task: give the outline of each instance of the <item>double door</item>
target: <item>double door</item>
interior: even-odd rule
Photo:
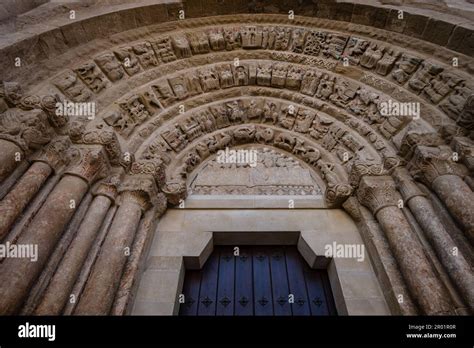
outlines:
[[[201,270],[190,270],[186,271],[183,294],[185,302],[180,305],[180,315],[198,315],[205,316],[226,315],[295,316],[314,316],[337,315],[326,270],[311,270],[294,246],[255,246],[239,247],[238,257],[234,255],[234,247],[226,246],[216,246],[214,251]]]

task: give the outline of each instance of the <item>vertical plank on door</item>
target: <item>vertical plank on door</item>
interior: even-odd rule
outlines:
[[[203,270],[201,282],[201,288],[199,298],[198,311],[198,315],[205,316],[212,316],[216,315],[216,308],[217,292],[219,260],[219,253],[217,250],[213,252],[207,261]]]
[[[201,271],[195,270],[186,271],[186,277],[183,288],[184,302],[180,304],[180,315],[196,316],[198,307],[199,295],[200,286],[201,282]]]
[[[289,288],[288,279],[285,256],[285,252],[283,247],[274,247],[269,250],[271,272],[272,288],[274,315],[292,315],[291,308],[289,302]]]
[[[254,315],[253,305],[254,301],[253,292],[252,250],[247,247],[240,247],[240,251],[239,255],[235,260],[235,315]]]
[[[216,315],[227,315],[231,316],[234,315],[234,278],[235,258],[232,247],[222,247],[220,252],[219,269],[218,283],[217,304],[217,308]]]
[[[255,247],[253,254],[253,271],[254,293],[254,301],[255,315],[273,315],[273,305],[272,288],[269,258],[267,248]]]
[[[325,293],[324,289],[323,280],[321,276],[322,271],[311,269],[304,261],[305,265],[304,270],[308,292],[309,301],[312,316],[320,316],[329,315],[329,311]]]
[[[337,315],[337,311],[336,309],[332,291],[330,284],[329,278],[327,272],[321,272],[321,279],[323,280],[324,290],[326,298],[326,302],[328,306],[329,314],[330,315]]]
[[[295,303],[291,304],[293,315],[298,315],[302,316],[311,315],[310,310],[304,275],[303,270],[302,258],[298,251],[294,248],[285,248],[289,283],[290,293],[294,295],[294,302]]]

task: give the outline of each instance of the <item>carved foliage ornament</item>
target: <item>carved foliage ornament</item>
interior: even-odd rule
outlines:
[[[78,147],[79,153],[79,158],[71,164],[65,173],[77,176],[85,180],[90,186],[97,180],[106,177],[110,169],[110,165],[105,152],[101,146],[82,146]]]
[[[53,140],[40,150],[32,156],[32,161],[38,161],[46,163],[56,172],[63,166],[68,164],[69,162],[79,158],[80,154],[78,150],[72,147],[72,143],[68,137],[62,137]]]
[[[361,180],[357,192],[357,196],[360,203],[370,209],[375,216],[379,210],[389,206],[393,206],[397,207],[398,203],[401,198],[400,194],[397,192],[395,183],[391,177],[387,176],[364,176]]]
[[[429,185],[431,185],[434,180],[440,176],[447,175],[457,175],[463,177],[467,174],[463,171],[461,166],[457,163],[453,161],[453,151],[447,146],[432,147],[419,145],[415,150],[414,155],[410,163],[410,168],[415,175]]]
[[[15,108],[13,109],[9,109],[0,116],[0,139],[8,140],[19,146],[23,151],[38,150],[52,139],[54,132],[49,124],[45,113],[41,110],[29,110],[27,111]]]

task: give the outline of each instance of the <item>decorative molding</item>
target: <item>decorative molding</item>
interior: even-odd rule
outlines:
[[[415,148],[414,154],[409,164],[409,168],[413,175],[421,180],[430,187],[434,180],[440,176],[447,175],[456,175],[462,178],[468,174],[463,166],[453,160],[453,152],[451,148],[447,146],[429,147],[430,146],[417,145]]]
[[[17,108],[13,108],[5,111],[0,118],[0,139],[8,140],[19,146],[23,151],[28,152],[41,149],[45,145],[50,142],[54,135],[55,134],[48,122],[46,114],[41,110],[22,110]]]
[[[110,165],[106,154],[102,146],[82,146],[78,148],[80,156],[76,161],[73,162],[65,172],[65,174],[75,175],[85,180],[90,186],[96,181],[107,176],[110,169]]]
[[[31,156],[31,161],[38,161],[46,163],[57,173],[62,167],[79,158],[81,153],[76,148],[72,147],[72,143],[68,137],[61,137],[53,140],[36,153]]]
[[[150,175],[142,174],[137,174],[133,175],[127,175],[124,179],[120,186],[118,191],[121,195],[121,202],[126,199],[133,199],[136,203],[140,205],[142,211],[147,211],[152,205],[161,204],[163,197],[158,195],[158,189],[155,182],[154,178]]]
[[[365,176],[361,179],[357,193],[357,197],[360,203],[370,209],[375,217],[378,211],[386,207],[392,206],[397,207],[401,198],[401,197],[396,188],[394,180],[389,176]]]

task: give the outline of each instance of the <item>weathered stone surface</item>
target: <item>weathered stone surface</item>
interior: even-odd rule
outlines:
[[[415,301],[422,313],[449,313],[463,301],[472,308],[472,284],[469,280],[469,246],[462,233],[473,239],[472,172],[473,104],[473,12],[458,1],[447,6],[438,1],[376,2],[221,0],[172,0],[157,4],[142,0],[132,3],[122,0],[64,4],[49,3],[22,14],[32,5],[8,0],[0,6],[1,29],[0,140],[0,169],[1,197],[0,238],[39,243],[42,255],[38,263],[7,259],[0,265],[0,313],[18,313],[24,299],[29,296],[21,313],[29,313],[42,295],[38,313],[125,314],[133,305],[135,285],[142,270],[140,264],[154,221],[150,211],[164,212],[169,204],[191,211],[207,204],[208,217],[174,222],[186,229],[195,226],[219,226],[221,218],[229,229],[242,228],[220,209],[224,204],[242,217],[241,207],[279,209],[280,215],[291,203],[307,209],[337,207],[344,203],[368,244],[385,300],[372,288],[373,302],[359,296],[365,291],[346,266],[358,267],[338,259],[328,265],[316,254],[322,240],[307,232],[298,246],[310,264],[328,266],[340,314],[385,313],[386,300],[394,314],[416,314]],[[166,292],[167,301],[136,300],[136,313],[176,313],[174,303],[186,267],[201,267],[212,247],[208,231],[204,251],[198,257],[160,256],[147,278],[150,285],[143,294],[151,296],[155,287]],[[221,150],[253,147],[272,147],[281,156],[270,167],[268,158],[254,169],[209,165]],[[285,241],[284,235],[267,232],[299,224],[300,212],[286,221],[276,213],[269,222],[253,220],[251,241]],[[82,220],[81,214],[66,210],[67,199],[81,200],[88,190],[87,197],[96,196],[80,228],[67,222]],[[95,115],[59,115],[55,104],[68,101],[96,106]],[[414,102],[420,104],[419,121],[415,116],[385,114],[384,103]],[[401,197],[390,182],[369,198],[360,193],[370,191],[367,177],[373,175],[395,176]],[[354,232],[340,212],[320,210],[335,223],[327,225],[338,236]],[[118,188],[112,181],[96,187],[95,182],[108,176],[111,169],[125,175]],[[180,229],[159,247],[169,251],[179,236],[185,243],[187,234]],[[433,190],[439,198],[436,210],[445,204],[441,219],[428,201]],[[235,231],[226,235],[216,234],[216,241],[240,242]],[[33,163],[28,171],[10,176],[19,163]],[[45,293],[46,285],[61,254],[65,256]],[[420,179],[430,187],[421,193],[412,178]],[[102,222],[111,220],[118,203],[120,207],[110,230]],[[80,297],[78,306],[66,300],[71,292]],[[365,267],[363,278],[370,284],[376,279]],[[455,260],[447,250],[458,247],[463,251]],[[129,260],[118,248],[133,247]],[[426,254],[410,228],[410,224],[428,250]],[[405,163],[396,150],[408,162],[410,174],[399,168]],[[380,223],[366,216],[371,215],[359,202],[370,208]],[[77,18],[67,18],[70,9],[76,9]],[[312,194],[316,200],[291,198]],[[157,264],[174,261],[170,270]],[[157,279],[169,280],[174,286],[161,285]],[[78,238],[59,238],[65,231]],[[227,195],[247,195],[239,200]],[[407,300],[398,305],[398,294]],[[450,295],[442,289],[448,283]],[[210,193],[220,197],[201,197]],[[46,180],[54,172],[54,180]]]
[[[15,220],[38,191],[52,172],[52,168],[47,164],[40,162],[34,162],[19,180],[9,193],[0,201],[0,240],[6,235]]]
[[[453,279],[454,283],[459,287],[464,299],[472,310],[474,307],[474,275],[470,266],[462,252],[460,253],[456,244],[446,230],[442,222],[434,210],[432,205],[420,189],[416,185],[408,172],[405,168],[397,168],[394,172],[394,176],[397,186],[402,194],[405,204],[407,204],[425,233],[432,244],[439,258],[448,271],[449,276]]]
[[[436,276],[423,250],[422,246],[416,237],[398,205],[401,197],[395,190],[395,184],[391,178],[381,176],[379,177],[366,177],[362,178],[358,193],[358,197],[362,204],[368,207],[376,217],[388,240],[409,288],[419,306],[425,314],[448,314],[452,312],[449,296],[445,288]]]
[[[77,315],[104,315],[109,314],[114,298],[116,292],[118,288],[124,266],[131,253],[133,240],[141,217],[143,207],[142,202],[143,198],[139,197],[131,192],[127,191],[121,197],[122,201],[115,218],[113,222],[89,277],[74,313]]]
[[[97,233],[111,204],[111,200],[105,196],[100,195],[95,197],[88,210],[79,228],[75,237],[69,246],[66,253],[61,261],[50,282],[40,303],[34,313],[37,315],[60,315],[65,304],[70,298],[72,288],[86,258]]]
[[[71,208],[71,200],[78,204],[87,190],[87,183],[80,178],[69,175],[66,175],[56,186],[31,222],[29,226],[18,239],[17,244],[24,244],[37,246],[38,250],[38,260],[31,263],[29,259],[13,258],[7,258],[0,266],[0,313],[5,314],[12,314],[16,312],[30,289],[34,281],[41,271],[64,228],[74,213],[74,208]]]
[[[21,160],[23,156],[23,153],[19,147],[12,142],[0,139],[0,144],[1,148],[0,155],[0,163],[2,163],[0,170],[0,182],[3,182],[13,171],[20,162],[15,159],[19,157],[15,155],[18,154]]]

